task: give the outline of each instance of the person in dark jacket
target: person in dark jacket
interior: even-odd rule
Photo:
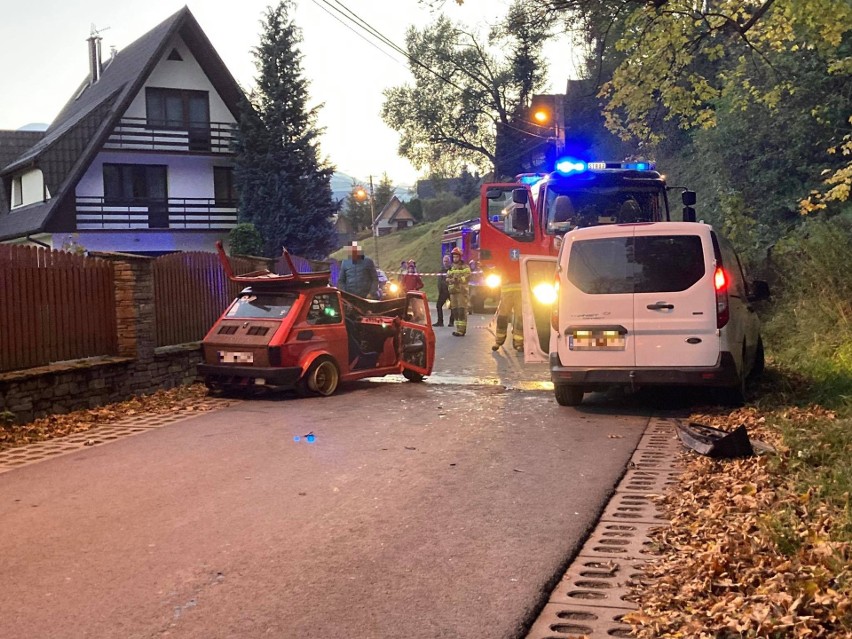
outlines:
[[[364,256],[363,248],[359,246],[357,242],[353,242],[351,250],[351,257],[346,259],[341,263],[337,286],[341,290],[365,298],[371,297],[376,299],[378,288],[378,277],[375,265],[371,259]]]
[[[443,307],[450,298],[449,290],[446,279],[446,275],[451,263],[450,255],[444,255],[442,259],[442,273],[438,277],[438,297],[436,303],[436,308],[437,322],[432,326],[444,326],[444,318]],[[449,325],[453,326],[452,310],[450,316]]]

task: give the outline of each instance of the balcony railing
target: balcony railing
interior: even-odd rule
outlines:
[[[153,125],[145,118],[134,118],[128,117],[120,120],[105,144],[103,148],[111,150],[135,150],[216,154],[234,154],[235,148],[237,125],[231,123],[213,122],[178,127]]]
[[[101,197],[76,197],[76,230],[121,230],[128,229],[175,230],[229,230],[237,224],[237,210],[236,203],[217,203],[213,198],[172,198],[156,200],[148,199],[123,200],[119,202],[108,201]]]

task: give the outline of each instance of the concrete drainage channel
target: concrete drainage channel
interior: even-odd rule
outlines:
[[[629,582],[641,579],[640,567],[653,555],[648,535],[651,529],[665,526],[668,522],[658,510],[650,495],[662,495],[676,482],[679,471],[674,460],[682,448],[676,433],[673,419],[652,418],[631,459],[628,470],[616,488],[597,525],[552,593],[545,606],[525,639],[597,639],[632,636],[630,625],[621,622],[622,616],[638,607],[629,598]]]
[[[194,411],[184,410],[171,413],[137,415],[109,424],[94,427],[89,430],[16,448],[0,451],[0,474],[23,466],[39,462],[46,459],[74,452],[86,447],[103,445],[128,436],[145,432],[197,416],[200,414],[228,406],[236,402],[231,399],[206,398]]]

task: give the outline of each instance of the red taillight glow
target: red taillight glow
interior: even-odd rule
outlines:
[[[721,267],[717,267],[714,274],[714,283],[716,291],[722,291],[726,289],[728,281],[727,276],[725,272]]]
[[[727,275],[722,267],[717,267],[714,273],[714,282],[716,302],[717,320],[717,328],[722,328],[728,323],[730,315],[729,310],[728,295],[727,293],[729,280]]]

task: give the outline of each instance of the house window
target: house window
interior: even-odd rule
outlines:
[[[146,207],[148,211],[149,228],[168,228],[168,199],[166,166],[156,165],[104,164],[103,168],[104,184],[104,202],[106,206]]]
[[[12,178],[11,189],[11,207],[21,206],[23,202],[23,191],[22,178],[18,176]]]
[[[158,88],[146,88],[146,111],[148,128],[186,130],[189,136],[189,149],[195,151],[206,151],[210,149],[210,126],[208,93],[204,91]]]
[[[234,182],[234,171],[233,167],[213,167],[214,177],[214,202],[216,207],[222,207],[233,208],[237,206],[237,195]]]

